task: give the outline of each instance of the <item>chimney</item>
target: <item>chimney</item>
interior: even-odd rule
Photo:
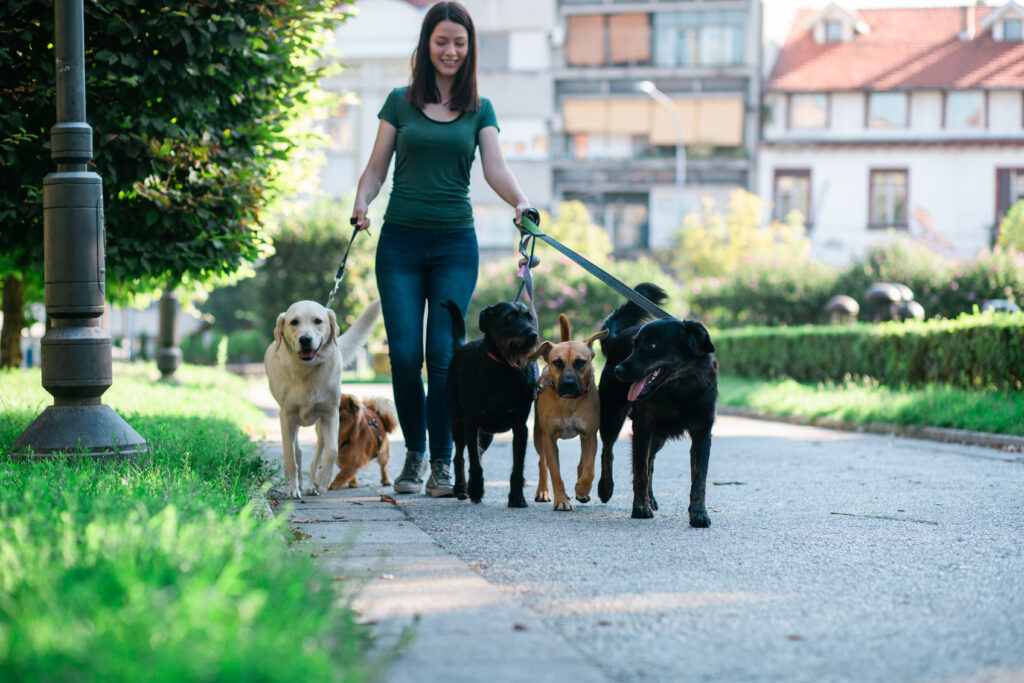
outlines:
[[[962,30],[959,35],[959,40],[970,41],[975,37],[976,29],[975,8],[972,6],[966,6],[961,8],[962,12]],[[978,5],[983,6],[983,0],[978,0]]]

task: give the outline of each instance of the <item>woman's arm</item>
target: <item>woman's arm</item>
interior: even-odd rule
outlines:
[[[367,229],[370,224],[366,214],[369,204],[378,194],[386,178],[391,159],[395,149],[396,129],[392,124],[384,120],[380,120],[378,131],[371,154],[366,167],[358,182],[352,216],[358,229],[363,230]]]
[[[523,211],[530,206],[529,201],[508,167],[501,151],[497,128],[493,126],[486,126],[479,131],[478,138],[485,180],[502,199],[515,208],[515,223],[519,225]]]

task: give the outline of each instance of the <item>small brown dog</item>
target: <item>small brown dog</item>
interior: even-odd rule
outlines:
[[[390,457],[389,441],[387,437],[397,426],[397,416],[393,401],[385,398],[368,398],[362,401],[352,394],[342,394],[339,408],[340,422],[338,437],[338,452],[337,461],[340,471],[328,488],[336,490],[345,486],[358,487],[356,476],[358,471],[376,457],[381,471],[381,485],[392,484],[387,467]]]
[[[577,471],[576,497],[579,502],[589,502],[594,476],[600,413],[599,395],[594,380],[593,360],[595,353],[592,347],[594,342],[607,336],[609,330],[603,330],[580,342],[571,341],[571,326],[565,314],[559,314],[561,342],[557,344],[547,341],[543,342],[534,354],[534,358],[542,356],[548,364],[538,382],[538,394],[535,406],[534,442],[539,457],[539,481],[534,501],[543,502],[552,500],[548,485],[549,471],[554,495],[553,510],[570,511],[572,507],[566,494],[560,472],[557,440],[581,437],[581,456]]]

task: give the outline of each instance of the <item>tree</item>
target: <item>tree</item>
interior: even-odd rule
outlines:
[[[997,244],[1004,249],[1014,249],[1020,252],[1024,252],[1024,200],[1019,200],[1008,210],[999,226]]]
[[[300,141],[288,125],[304,106],[323,71],[317,64],[319,40],[345,16],[336,11],[337,0],[246,1],[242,0],[172,0],[166,3],[140,3],[136,0],[89,0],[85,9],[87,118],[94,131],[93,169],[103,178],[108,296],[116,300],[180,283],[193,284],[232,273],[258,256],[265,241],[260,233],[260,210],[273,194],[275,177]],[[54,9],[51,0],[11,0],[0,7],[0,166],[6,181],[0,185],[0,263],[6,264],[5,275],[39,283],[42,275],[42,180],[55,167],[49,156],[49,130],[55,119],[53,34]],[[25,302],[4,296],[4,324],[18,320],[13,308],[23,309]]]
[[[682,230],[675,236],[672,249],[664,256],[675,272],[686,280],[695,277],[717,277],[731,273],[743,262],[753,259],[802,260],[810,254],[810,243],[803,226],[803,216],[797,211],[790,212],[785,222],[774,221],[767,226],[762,227],[763,203],[756,195],[742,190],[735,190],[731,193],[727,212],[723,213],[710,198],[703,199],[701,213],[693,212],[685,216]]]

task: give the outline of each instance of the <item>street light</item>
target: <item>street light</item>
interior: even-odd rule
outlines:
[[[37,457],[83,453],[94,458],[112,457],[133,458],[147,453],[146,442],[118,415],[99,398],[112,385],[112,339],[99,323],[105,308],[105,260],[101,177],[87,168],[92,156],[92,129],[85,121],[84,16],[83,0],[55,0],[55,38],[57,123],[51,128],[51,156],[58,168],[43,179],[44,270],[46,316],[50,324],[41,342],[41,365],[42,385],[54,398],[54,404],[43,411],[16,440],[11,448],[18,457],[28,448]]]
[[[671,116],[676,132],[676,168],[675,172],[677,215],[683,208],[683,191],[686,179],[686,158],[683,121],[681,113],[673,101],[650,80],[639,81],[635,86],[637,90],[645,93],[665,108]]]

